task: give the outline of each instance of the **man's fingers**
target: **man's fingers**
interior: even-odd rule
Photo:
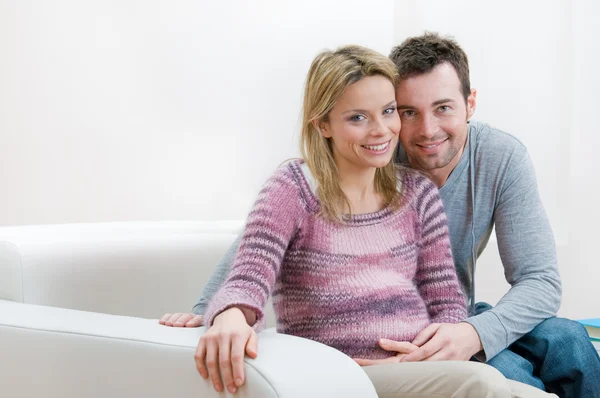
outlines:
[[[173,326],[178,327],[184,327],[187,322],[191,319],[192,319],[194,315],[192,314],[181,314],[181,315],[173,324]]]
[[[400,361],[394,356],[386,358],[382,359],[378,359],[372,360],[374,359],[353,358],[354,361],[361,366],[370,366],[374,365],[383,364],[396,363]]]
[[[185,325],[185,327],[198,327],[203,325],[203,316],[199,315],[194,315]]]
[[[416,346],[420,347],[431,339],[435,334],[439,328],[441,324],[431,324],[424,329],[416,335],[412,342],[412,344],[416,345]]]
[[[203,325],[203,316],[190,313],[176,313],[172,314],[168,313],[159,319],[159,324],[174,327],[198,327]]]
[[[257,356],[258,352],[258,338],[256,332],[252,330],[249,338],[247,343],[246,344],[246,348],[245,350],[249,357],[253,358],[254,360]]]
[[[411,353],[406,355],[402,360],[402,362],[414,362],[421,361],[425,360],[433,355],[439,351],[444,347],[444,343],[442,339],[434,337],[421,347]]]
[[[173,313],[165,322],[165,324],[168,326],[173,326],[177,320],[181,317],[182,313]]]
[[[419,347],[409,342],[402,342],[385,339],[380,339],[379,344],[383,349],[387,351],[391,351],[402,354],[408,354],[414,351]]]
[[[164,315],[162,315],[164,316],[159,319],[159,324],[160,324],[164,325],[166,321],[170,318],[172,314],[168,313]]]
[[[424,361],[446,361],[451,359],[449,354],[448,354],[447,350],[441,349],[432,355],[424,359]]]

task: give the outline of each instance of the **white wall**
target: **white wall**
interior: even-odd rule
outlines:
[[[44,1],[0,0],[0,188],[0,225],[42,223],[128,220],[201,219],[244,219],[262,183],[283,160],[299,155],[297,124],[299,119],[304,78],[313,57],[322,49],[355,42],[387,53],[393,42],[393,0],[372,1],[367,8],[361,0],[303,2],[262,1],[132,0],[66,0]]]
[[[473,87],[478,88],[478,107],[475,116],[517,136],[528,146],[537,171],[541,193],[556,235],[565,292],[561,314],[577,318],[600,315],[593,296],[600,281],[600,267],[595,248],[600,219],[595,205],[599,191],[597,106],[600,83],[597,71],[600,6],[594,0],[484,1],[387,0],[369,1],[230,1],[154,0],[86,1],[0,0],[0,225],[42,223],[140,220],[243,219],[263,181],[282,160],[298,155],[298,121],[305,73],[313,56],[321,49],[356,42],[386,53],[408,36],[431,30],[455,36],[470,56]],[[494,303],[507,290],[493,241],[478,266],[478,297]]]

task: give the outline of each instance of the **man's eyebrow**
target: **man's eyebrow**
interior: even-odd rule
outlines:
[[[433,102],[432,106],[440,105],[441,104],[450,102],[454,102],[454,100],[449,98],[445,98]]]
[[[354,113],[368,113],[368,111],[363,109],[352,109],[350,110],[345,111],[341,114]],[[393,105],[393,104],[397,101],[393,100],[391,101],[382,107],[382,109],[388,108],[389,107]]]
[[[449,98],[445,98],[443,99],[437,100],[432,103],[432,106],[436,106],[442,104],[451,102],[455,102],[453,99]],[[398,106],[397,104],[397,109],[413,109],[416,107],[409,105],[399,104]]]

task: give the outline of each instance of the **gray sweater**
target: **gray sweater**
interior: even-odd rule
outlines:
[[[482,342],[486,361],[490,359],[546,319],[555,315],[560,305],[561,295],[561,285],[558,272],[553,234],[538,193],[536,177],[525,147],[515,137],[479,122],[471,121],[466,147],[458,164],[440,190],[441,196],[448,218],[452,250],[459,279],[469,301],[469,309],[473,309],[475,298],[474,272],[476,260],[485,248],[494,226],[506,279],[512,287],[493,309],[466,319],[477,331]],[[195,314],[203,314],[209,301],[227,277],[239,245],[239,237],[221,261],[193,309]],[[407,163],[406,154],[400,145],[396,154],[396,162]]]

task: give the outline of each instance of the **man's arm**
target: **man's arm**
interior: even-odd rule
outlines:
[[[534,169],[528,156],[525,152],[521,161],[506,170],[505,182],[500,192],[495,211],[495,227],[500,255],[505,271],[505,276],[511,287],[494,308],[481,314],[467,319],[478,332],[484,349],[485,359],[489,360],[512,343],[527,333],[544,320],[555,315],[561,303],[561,284],[557,265],[556,250],[552,230],[540,199]]]
[[[194,306],[192,310],[193,313],[199,315],[204,315],[208,305],[213,296],[216,294],[227,278],[229,274],[241,241],[242,233],[240,233],[232,245],[228,250],[223,258],[218,264],[215,271],[212,275],[207,283],[204,287],[201,295],[198,301]]]

